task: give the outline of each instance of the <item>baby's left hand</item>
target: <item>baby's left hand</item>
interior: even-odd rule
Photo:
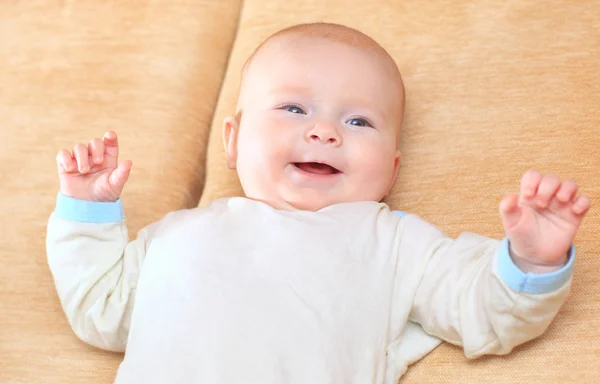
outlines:
[[[584,195],[576,197],[577,185],[572,179],[566,179],[562,183],[556,175],[551,174],[543,175],[537,171],[531,170],[525,173],[521,181],[520,196],[513,194],[506,196],[500,203],[499,209],[502,222],[510,244],[510,253],[516,265],[525,272],[545,273],[560,269],[567,261],[567,252],[584,217],[590,207],[590,199]]]

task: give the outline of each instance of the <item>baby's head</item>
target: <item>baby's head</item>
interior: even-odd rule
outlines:
[[[387,195],[395,181],[400,160],[398,138],[404,111],[404,87],[397,66],[385,50],[369,37],[353,29],[334,24],[316,23],[290,27],[271,36],[256,50],[245,65],[238,100],[237,115],[225,118],[223,136],[229,167],[237,170],[245,195],[249,198],[262,201],[278,209],[317,210],[336,203],[362,201],[380,201]]]

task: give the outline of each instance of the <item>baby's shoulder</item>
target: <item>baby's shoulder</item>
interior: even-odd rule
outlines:
[[[223,198],[212,201],[205,206],[195,207],[182,209],[170,212],[163,219],[165,226],[188,226],[193,224],[197,225],[203,222],[214,222],[215,219],[224,219],[230,216],[239,216],[244,213],[244,209],[240,209],[240,205],[248,205],[248,199],[234,198]]]
[[[354,225],[363,226],[367,225],[388,226],[396,226],[401,222],[404,217],[409,215],[405,212],[391,209],[386,203],[371,201],[341,203],[324,208],[320,212],[338,221]]]

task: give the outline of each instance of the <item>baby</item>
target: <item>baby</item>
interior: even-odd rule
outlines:
[[[404,111],[404,90],[401,76],[392,58],[374,40],[353,29],[330,23],[296,25],[273,35],[256,50],[244,67],[236,115],[224,119],[223,137],[229,168],[236,169],[246,197],[220,199],[203,208],[176,211],[141,230],[133,241],[128,238],[120,197],[133,163],[118,161],[118,141],[115,132],[57,153],[60,192],[46,232],[48,260],[64,311],[76,335],[92,346],[125,353],[114,382],[123,383],[395,383],[411,364],[425,355],[443,340],[461,346],[469,359],[486,354],[504,354],[545,331],[569,295],[575,253],[571,243],[591,203],[585,195],[577,196],[576,182],[529,170],[522,178],[519,195],[509,195],[501,201],[499,211],[507,236],[501,241],[466,232],[453,239],[415,215],[394,211],[381,202],[394,184],[401,158],[397,144]]]

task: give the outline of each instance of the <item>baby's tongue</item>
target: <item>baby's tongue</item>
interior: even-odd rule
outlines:
[[[335,172],[333,168],[327,164],[323,164],[314,162],[311,162],[307,163],[297,163],[297,167],[305,171],[306,172],[318,174],[332,174]]]

